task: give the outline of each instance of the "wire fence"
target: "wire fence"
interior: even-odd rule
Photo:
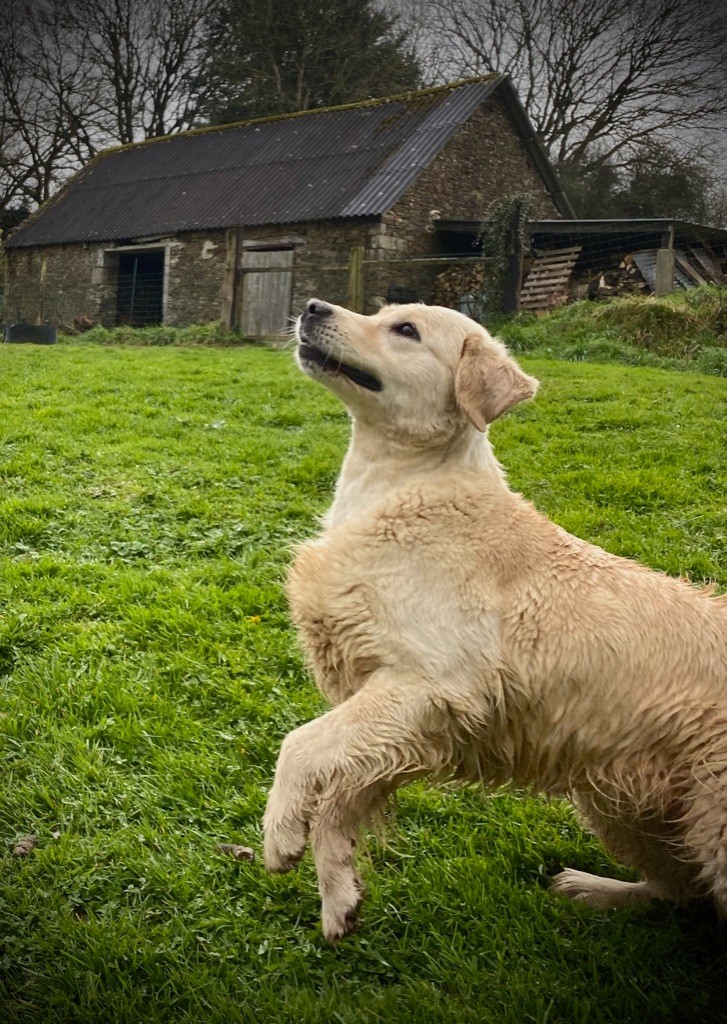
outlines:
[[[165,273],[142,273],[119,274],[115,284],[116,296],[107,293],[107,304],[116,326],[126,325],[140,327],[162,323],[164,318]],[[106,290],[111,293],[113,285]],[[111,312],[115,304],[115,315]]]
[[[568,230],[567,223],[557,226],[541,226],[532,233],[529,246],[524,256],[520,307],[539,312],[582,299],[597,301],[630,294],[663,295],[707,284],[723,286],[727,283],[727,249],[725,245],[726,233],[686,225],[664,229],[648,222],[635,222],[626,228],[622,222],[578,223],[578,230]]]

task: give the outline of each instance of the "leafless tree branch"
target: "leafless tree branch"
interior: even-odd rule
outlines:
[[[442,80],[496,71],[509,72],[535,126],[556,162],[586,165],[595,156],[624,157],[646,138],[673,143],[687,132],[723,130],[727,104],[723,70],[727,62],[727,20],[712,0],[694,0],[687,9],[677,0],[655,0],[650,4],[636,4],[631,0],[404,0],[410,23],[428,26],[417,38],[435,75]]]

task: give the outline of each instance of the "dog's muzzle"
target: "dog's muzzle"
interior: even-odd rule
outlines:
[[[327,351],[325,340],[330,317],[334,315],[334,309],[328,304],[319,300],[310,300],[298,321],[297,329],[298,341],[298,357],[302,367],[315,366],[325,371],[343,376],[360,386],[371,391],[382,391],[382,383],[377,377],[361,368],[345,363],[338,357]]]

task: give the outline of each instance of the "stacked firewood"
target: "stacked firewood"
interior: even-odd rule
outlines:
[[[603,270],[590,271],[588,277],[580,277],[571,281],[570,290],[572,298],[586,298],[596,301],[629,294],[644,294],[650,292],[649,286],[641,274],[632,255],[628,254],[618,264]]]
[[[434,304],[458,309],[464,296],[480,298],[488,292],[487,264],[478,262],[452,266],[437,276],[435,280],[434,297]]]

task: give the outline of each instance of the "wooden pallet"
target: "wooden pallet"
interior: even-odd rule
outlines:
[[[545,252],[535,260],[522,287],[520,297],[520,308],[533,312],[544,312],[561,303],[567,294],[567,286],[576,262],[581,250],[582,246],[574,246],[570,248]]]

